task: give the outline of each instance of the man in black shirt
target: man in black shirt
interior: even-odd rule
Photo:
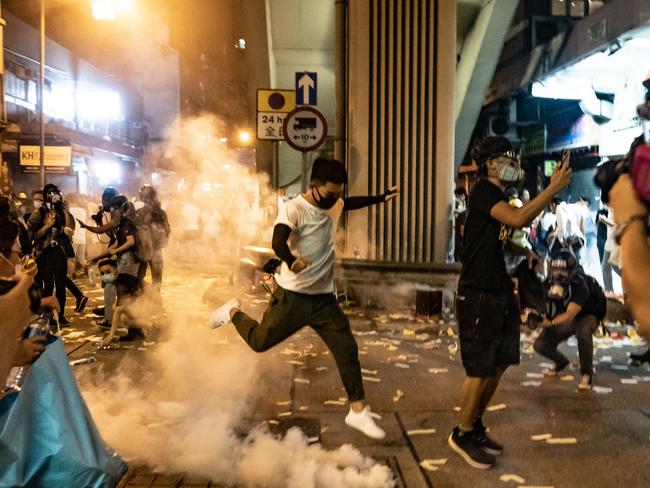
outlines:
[[[478,163],[482,176],[469,195],[468,214],[463,235],[462,267],[457,296],[457,310],[461,356],[467,374],[463,385],[459,422],[448,439],[449,445],[473,467],[486,470],[494,464],[496,455],[502,451],[502,446],[488,437],[482,421],[483,414],[498,385],[501,375],[510,364],[519,364],[519,314],[511,279],[506,270],[503,247],[512,229],[519,229],[529,224],[549,203],[554,195],[567,185],[572,177],[567,153],[552,176],[549,186],[535,198],[520,208],[511,207],[505,200],[506,187],[522,179],[523,173],[518,160],[514,158],[513,147],[507,139],[500,137],[491,137],[484,140],[478,148]]]
[[[554,361],[555,366],[544,371],[545,376],[556,376],[572,363],[558,350],[559,344],[575,334],[578,342],[581,376],[578,389],[582,391],[591,390],[593,370],[593,334],[603,317],[606,310],[606,300],[603,292],[594,280],[585,276],[572,253],[568,249],[554,254],[551,259],[551,276],[547,286],[547,312],[541,324],[544,328],[534,343],[534,348],[537,353]]]

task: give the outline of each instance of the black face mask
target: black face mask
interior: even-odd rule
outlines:
[[[338,195],[332,195],[327,197],[323,197],[320,193],[316,187],[312,189],[316,192],[312,192],[314,199],[319,207],[326,210],[332,208],[337,201],[338,201],[339,197]]]

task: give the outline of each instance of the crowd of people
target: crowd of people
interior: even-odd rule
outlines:
[[[74,313],[83,312],[89,300],[74,280],[81,276],[88,276],[91,283],[95,282],[98,270],[104,293],[104,306],[93,310],[99,317],[97,324],[109,331],[113,323],[113,312],[120,297],[115,284],[119,279],[128,281],[132,276],[142,289],[148,268],[151,274],[152,288],[159,292],[163,275],[163,250],[169,239],[171,228],[166,212],[162,208],[156,189],[151,184],[140,187],[137,200],[131,201],[111,186],[105,189],[99,206],[87,196],[76,194],[64,195],[56,185],[49,183],[44,188],[33,191],[30,202],[24,194],[12,199],[4,197],[0,200],[0,219],[7,242],[16,234],[16,246],[7,244],[10,253],[17,259],[33,262],[34,282],[43,297],[55,297],[56,313],[52,323],[55,328],[67,327],[70,323],[66,313],[67,293],[71,293],[75,300]],[[95,256],[87,256],[89,233],[97,235],[96,240],[102,250]],[[108,334],[109,339],[116,337],[114,332]],[[95,213],[88,210],[97,208]]]
[[[650,248],[648,237],[650,130],[636,141],[626,158],[600,169],[609,174],[598,181],[614,212],[601,212],[597,221],[606,227],[599,233],[595,220],[591,226],[587,199],[571,204],[556,199],[573,178],[569,152],[564,152],[546,187],[535,197],[514,190],[524,174],[511,142],[503,137],[489,137],[478,145],[474,155],[481,175],[469,193],[457,190],[459,231],[456,251],[462,265],[456,296],[456,306],[461,357],[465,371],[458,420],[447,442],[473,468],[488,469],[505,448],[490,436],[483,417],[506,369],[519,363],[522,312],[529,313],[540,332],[533,345],[537,352],[555,363],[545,374],[560,375],[571,363],[558,349],[559,344],[576,334],[580,359],[579,391],[591,390],[593,380],[593,333],[604,317],[607,305],[605,295],[597,280],[584,271],[583,249],[590,239],[602,243],[602,259],[610,269],[620,270],[624,289],[640,335],[650,339]],[[84,309],[87,299],[74,283],[73,269],[87,271],[97,265],[104,290],[104,319],[99,323],[108,330],[107,345],[123,330],[126,338],[139,337],[143,329],[155,327],[154,313],[137,309],[147,271],[150,267],[154,291],[160,288],[163,275],[162,253],[172,229],[154,188],[147,184],[139,190],[140,208],[112,187],[106,188],[98,211],[89,218],[77,200],[65,197],[55,185],[49,184],[32,194],[33,209],[13,208],[8,200],[0,200],[0,274],[7,279],[0,281],[0,377],[4,379],[10,366],[30,363],[46,349],[44,339],[21,334],[32,313],[43,307],[58,313],[58,326],[66,326],[65,307],[67,289],[76,297],[76,312]],[[386,436],[365,400],[358,349],[349,322],[334,294],[335,231],[342,213],[389,202],[400,195],[396,186],[379,195],[343,197],[348,175],[342,162],[319,157],[313,164],[308,191],[280,205],[273,229],[272,246],[279,263],[273,271],[276,284],[261,322],[246,314],[239,298],[233,298],[211,313],[210,324],[214,329],[232,323],[243,340],[257,353],[279,344],[307,325],[313,328],[332,352],[351,406],[344,423],[376,440]],[[106,247],[96,255],[87,258],[83,239],[75,239],[80,230],[104,236]],[[194,238],[194,228],[186,228],[186,238]]]

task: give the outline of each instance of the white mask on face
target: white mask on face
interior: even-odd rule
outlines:
[[[43,205],[43,201],[37,200],[36,199],[33,203],[35,209],[38,209],[42,207]]]
[[[497,176],[501,181],[511,183],[519,181],[523,179],[524,173],[518,160],[505,155],[491,160],[497,164]]]

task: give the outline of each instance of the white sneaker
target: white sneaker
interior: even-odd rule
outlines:
[[[349,426],[360,431],[368,437],[379,440],[385,438],[385,431],[376,424],[374,420],[369,406],[367,404],[361,412],[354,412],[351,408],[345,419],[345,423]]]
[[[551,377],[556,377],[563,373],[576,370],[573,364],[574,363],[569,362],[567,365],[557,370],[555,366],[554,366],[550,368],[545,368],[543,371],[544,376]]]
[[[592,376],[587,374],[583,374],[577,387],[579,391],[588,391],[592,390]]]
[[[232,299],[227,302],[212,312],[209,320],[209,324],[211,328],[217,328],[221,326],[225,325],[231,322],[230,311],[234,308],[239,309],[241,305],[239,300],[235,299]]]

